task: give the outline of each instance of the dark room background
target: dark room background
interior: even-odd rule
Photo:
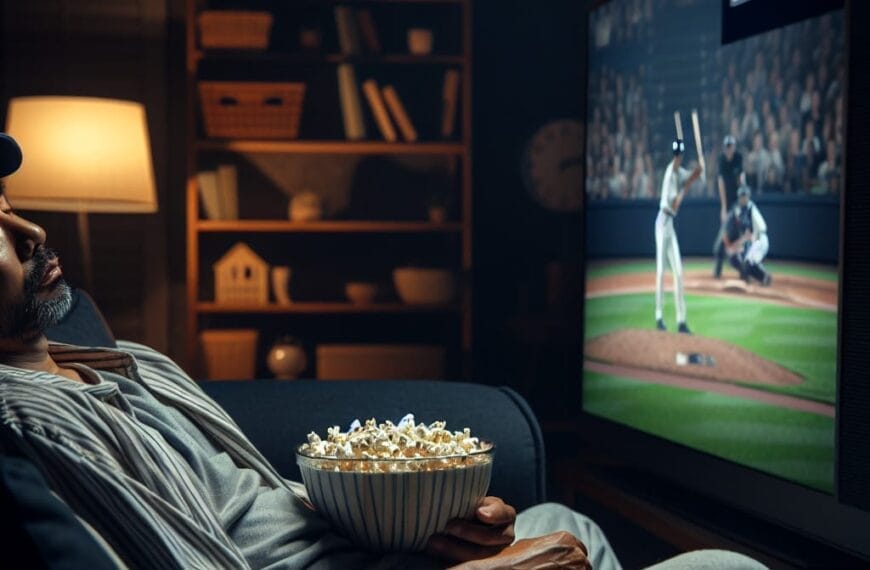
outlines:
[[[540,3],[514,0],[475,3],[473,12],[474,232],[474,381],[515,386],[550,418],[577,410],[579,362],[579,276],[581,212],[553,212],[535,201],[523,179],[522,156],[535,132],[549,122],[562,119],[580,120],[584,111],[585,3],[563,0]],[[92,292],[118,337],[143,342],[183,360],[184,268],[184,83],[184,3],[180,0],[33,0],[26,2],[2,1],[2,79],[0,83],[0,119],[4,122],[10,96],[60,94],[123,98],[146,103],[161,210],[155,215],[91,215],[96,281]],[[74,284],[80,281],[75,215],[39,212],[30,216],[48,229],[50,240],[68,262],[67,278]]]

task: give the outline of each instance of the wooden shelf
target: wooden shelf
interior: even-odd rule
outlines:
[[[233,305],[219,304],[212,302],[201,302],[196,304],[196,312],[203,314],[230,314],[235,313],[258,314],[359,314],[420,313],[447,313],[459,311],[458,307],[454,305],[408,305],[400,303],[389,303],[355,304],[344,302],[298,302],[287,305],[270,304],[265,306],[259,305]]]
[[[458,233],[462,231],[462,225],[458,222],[449,222],[441,224],[435,224],[423,221],[335,221],[293,222],[285,220],[200,220],[197,224],[197,230],[204,233],[213,232],[309,233]]]
[[[318,54],[245,51],[241,50],[210,50],[198,50],[195,54],[196,59],[201,60],[256,62],[291,64],[336,64],[343,63],[368,64],[409,65],[421,64],[428,65],[450,65],[461,66],[467,64],[466,57],[459,55],[436,54],[426,56],[406,54],[358,55],[334,54]]]
[[[380,141],[348,141],[344,140],[318,141],[278,140],[207,139],[197,141],[196,146],[198,150],[271,153],[318,154],[404,154],[427,155],[463,155],[466,149],[466,144],[459,142],[392,143]]]
[[[323,19],[320,24],[325,31],[334,32],[331,12],[336,5],[371,9],[384,39],[402,40],[408,27],[428,23],[452,39],[431,55],[410,55],[401,43],[383,45],[389,51],[378,53],[343,54],[331,41],[321,51],[305,52],[286,45],[263,50],[205,49],[199,45],[198,14],[214,7],[208,0],[183,0],[185,17],[185,140],[182,142],[186,157],[186,364],[196,372],[203,372],[198,333],[213,320],[229,327],[247,325],[268,328],[284,319],[299,319],[318,325],[318,318],[333,322],[349,319],[348,341],[400,340],[409,325],[427,328],[456,358],[450,357],[451,376],[469,378],[472,348],[472,294],[470,279],[463,279],[455,302],[446,305],[407,305],[392,296],[389,301],[365,305],[353,304],[337,294],[331,302],[296,302],[288,305],[217,304],[201,287],[215,276],[207,263],[215,247],[226,241],[252,238],[263,250],[273,252],[287,240],[303,240],[322,248],[327,264],[332,240],[400,240],[417,249],[425,262],[429,256],[460,258],[461,275],[472,275],[472,69],[474,65],[471,31],[472,0],[299,0],[274,14],[280,27],[290,29],[315,11]],[[358,141],[344,140],[341,130],[330,134],[336,138],[271,139],[258,136],[211,138],[201,130],[202,104],[198,83],[209,76],[244,78],[286,75],[288,71],[324,73],[343,63],[358,65],[358,69],[411,80],[418,73],[433,74],[440,78],[447,70],[455,70],[460,76],[454,137],[440,138],[437,132],[419,142],[389,142],[371,131],[370,138]],[[276,158],[295,156],[301,160],[300,168],[314,168],[317,156],[333,155],[358,160],[368,156],[400,157],[399,156],[437,157],[450,180],[456,202],[454,217],[445,223],[431,224],[420,210],[420,220],[323,220],[318,222],[292,222],[284,218],[284,211],[262,210],[253,215],[276,219],[202,220],[197,171],[216,162],[233,162],[242,154],[268,154]],[[438,99],[433,93],[402,93],[413,112],[425,112],[417,109],[417,97],[428,113],[439,113]],[[309,116],[311,135],[330,136],[329,122]],[[245,192],[257,192],[255,177],[242,176],[239,181]],[[316,82],[309,85],[325,92],[311,95],[331,97],[332,82]],[[372,252],[372,258],[390,264],[390,251]],[[308,341],[319,341],[320,325],[312,327]],[[391,183],[386,173],[372,173],[382,180],[373,183]],[[332,279],[342,278],[344,268],[336,267]],[[333,111],[340,119],[341,105],[337,100]],[[241,73],[252,66],[261,73]],[[365,109],[367,101],[361,92],[360,101]],[[347,259],[336,257],[335,264],[345,263]],[[315,276],[325,282],[330,275]]]

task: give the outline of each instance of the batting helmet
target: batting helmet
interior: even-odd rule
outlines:
[[[673,155],[676,156],[683,154],[685,150],[685,145],[682,139],[676,138],[672,143],[672,147]]]

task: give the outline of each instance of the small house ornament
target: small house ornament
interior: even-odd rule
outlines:
[[[268,304],[269,267],[267,263],[252,250],[246,243],[238,242],[230,250],[213,265],[215,280],[215,299],[218,304],[239,304],[264,305]]]

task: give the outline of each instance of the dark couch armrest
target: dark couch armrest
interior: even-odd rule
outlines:
[[[257,380],[253,381],[203,382],[202,386],[236,421],[251,440],[286,478],[301,480],[295,461],[294,446],[305,441],[307,433],[313,430],[324,436],[327,427],[338,424],[345,430],[352,420],[375,417],[380,421],[388,419],[397,422],[406,412],[414,413],[418,421],[445,420],[451,429],[471,428],[473,433],[497,444],[490,494],[502,497],[519,510],[545,501],[545,472],[543,440],[539,426],[527,403],[513,390],[468,383],[425,381],[294,381]]]

